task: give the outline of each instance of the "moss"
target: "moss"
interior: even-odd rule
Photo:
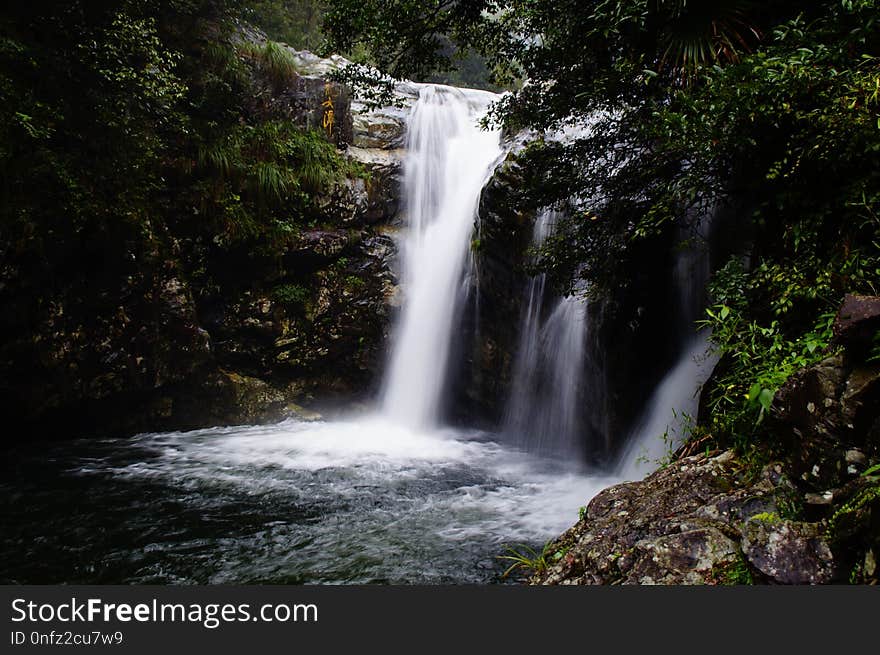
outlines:
[[[289,306],[293,305],[298,306],[302,306],[306,304],[310,297],[310,292],[306,287],[296,284],[283,284],[278,286],[273,290],[272,295],[276,302]]]
[[[738,553],[737,560],[721,565],[715,565],[709,574],[708,580],[710,583],[727,586],[750,585],[755,584],[751,568],[742,553]]]
[[[353,291],[363,289],[366,284],[363,279],[353,275],[349,275],[344,278],[344,283],[346,288]]]
[[[749,521],[760,521],[771,525],[776,524],[782,521],[780,515],[774,512],[763,512],[753,516],[749,518]]]
[[[863,489],[859,492],[849,501],[837,510],[828,521],[828,526],[825,533],[827,538],[835,542],[839,541],[842,533],[846,531],[847,526],[854,521],[858,522],[857,514],[868,505],[880,499],[880,484],[874,484]]]

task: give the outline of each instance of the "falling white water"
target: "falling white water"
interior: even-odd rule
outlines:
[[[640,479],[657,468],[674,452],[687,436],[687,431],[696,419],[701,388],[711,374],[718,357],[710,348],[708,340],[709,331],[702,331],[684,349],[676,365],[668,372],[654,392],[620,460],[619,472],[620,478],[632,480]]]
[[[582,399],[584,344],[586,321],[586,303],[577,297],[571,296],[556,299],[551,312],[545,318],[542,313],[545,302],[546,275],[542,273],[531,278],[527,284],[525,309],[520,330],[520,339],[513,373],[511,393],[505,414],[504,433],[523,449],[544,455],[563,456],[576,456],[580,454],[582,437],[580,415]],[[546,209],[537,218],[533,234],[533,244],[539,246],[552,232],[559,215]]]
[[[404,195],[409,226],[402,248],[401,276],[405,297],[383,390],[382,413],[391,420],[414,429],[429,428],[436,425],[444,388],[455,317],[462,299],[461,281],[464,275],[471,236],[481,191],[501,153],[500,132],[481,129],[478,122],[496,96],[492,93],[429,85],[422,87],[408,123],[407,155],[404,168]]]
[[[618,472],[625,479],[639,479],[654,470],[672,454],[688,436],[688,431],[696,422],[701,390],[718,360],[718,355],[709,343],[710,330],[703,331],[684,340],[676,365],[668,372],[654,392],[640,420],[630,435],[627,447],[619,461]],[[679,237],[683,240],[690,237],[690,246],[679,251],[673,275],[673,281],[677,294],[676,317],[681,330],[689,334],[705,305],[705,291],[710,275],[710,259],[707,245],[712,228],[713,218],[711,214],[700,222],[696,220],[690,228],[680,230]]]

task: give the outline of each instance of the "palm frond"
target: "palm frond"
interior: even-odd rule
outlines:
[[[717,64],[736,63],[743,52],[749,52],[753,44],[761,38],[760,31],[750,19],[750,11],[755,4],[748,0],[660,0],[658,7],[665,15],[665,21],[660,33],[659,40],[662,51],[658,68],[672,70],[673,76],[688,84],[701,67]]]

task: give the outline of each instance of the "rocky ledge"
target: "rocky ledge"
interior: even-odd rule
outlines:
[[[559,538],[552,549],[554,563],[531,580],[537,584],[698,584],[752,578],[753,571],[761,571],[767,578],[782,582],[826,582],[834,577],[834,558],[818,527],[787,519],[789,509],[795,501],[796,490],[777,465],[764,468],[757,482],[747,483],[732,451],[707,456],[703,454],[682,459],[648,476],[644,481],[619,484],[603,491],[590,503],[579,522]],[[798,568],[788,566],[787,558],[792,550],[802,551]]]

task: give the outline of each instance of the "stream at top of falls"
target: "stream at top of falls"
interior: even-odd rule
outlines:
[[[400,274],[405,299],[391,339],[391,351],[377,408],[372,414],[309,423],[292,419],[268,426],[242,426],[19,446],[7,456],[0,488],[4,528],[0,541],[0,580],[6,583],[203,583],[486,583],[503,581],[505,548],[539,547],[577,521],[578,512],[598,491],[620,480],[620,473],[590,474],[566,457],[553,459],[542,447],[530,450],[505,438],[504,430],[565,432],[566,441],[574,434],[570,417],[541,428],[548,407],[570,409],[574,399],[548,399],[530,419],[508,406],[508,426],[497,434],[445,427],[440,416],[469,263],[468,251],[482,187],[503,155],[499,133],[480,129],[477,123],[496,95],[423,84],[409,119],[403,191],[407,225],[400,242]],[[566,383],[553,366],[571,370],[571,358],[545,339],[559,333],[581,357],[583,310],[562,299],[543,323],[537,311],[540,279],[526,289],[535,309],[526,312],[520,369],[540,368],[541,378],[521,383],[511,403],[526,403],[531,389]]]

